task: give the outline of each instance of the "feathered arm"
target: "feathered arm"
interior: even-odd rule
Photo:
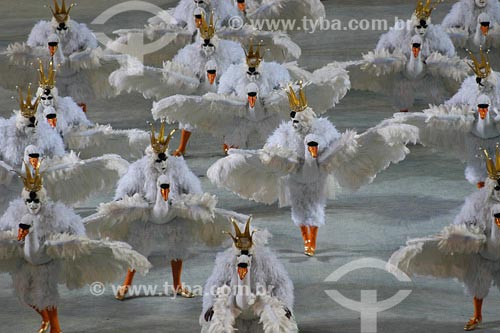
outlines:
[[[17,231],[12,230],[8,231],[0,231],[0,272],[7,273],[12,272],[16,269],[18,264],[23,258],[23,250],[22,243],[17,240]]]
[[[239,123],[244,116],[249,112],[248,106],[246,100],[231,96],[213,93],[208,93],[202,96],[193,96],[177,95],[165,98],[153,104],[152,113],[154,119],[165,118],[169,123],[173,123],[177,122],[190,124],[196,127],[214,135],[218,135],[225,130],[232,127],[234,123]]]
[[[457,56],[450,57],[442,54],[438,52],[433,52],[426,60],[426,67],[429,72],[434,76],[447,78],[456,81],[461,82],[469,75],[470,69],[467,64],[464,60]]]
[[[150,143],[150,137],[148,133],[144,131],[136,129],[124,130],[116,130],[108,125],[96,125],[91,128],[82,130],[72,131],[65,135],[65,139],[68,149],[78,151],[80,158],[90,158],[105,154],[117,154],[128,160],[136,158],[140,158],[143,154],[145,149]]]
[[[140,221],[147,222],[150,218],[150,214],[151,208],[149,203],[144,200],[138,193],[131,197],[127,196],[120,200],[107,203],[100,204],[96,213],[83,219],[88,234],[92,237],[108,237],[117,240],[124,240],[127,236],[130,225],[135,222]]]
[[[80,202],[86,199],[91,195],[100,191],[107,191],[111,190],[122,175],[126,173],[129,163],[117,155],[106,155],[86,160],[80,160],[76,154],[73,152],[63,157],[50,160],[48,167],[44,169],[45,187],[50,197],[68,204]]]
[[[468,111],[468,107],[443,106],[432,106],[423,112],[403,114],[399,113],[394,115],[393,119],[389,120],[390,122],[411,125],[418,128],[418,142],[424,145],[443,151],[452,151],[459,159],[463,161],[468,157],[466,146],[466,134],[469,133],[473,118],[467,115]]]
[[[46,252],[48,256],[57,261],[61,262],[60,277],[60,282],[66,284],[69,289],[80,288],[87,284],[95,282],[108,283],[116,281],[127,269],[132,268],[144,275],[149,271],[151,265],[146,258],[134,250],[126,243],[101,240],[92,240],[82,236],[73,236],[65,234],[60,234],[49,239],[46,243]]]
[[[411,143],[415,143],[418,137],[418,129],[414,126],[402,124],[392,124],[384,122],[360,135],[357,134],[353,131],[346,131],[337,142],[330,147],[330,151],[323,154],[319,161],[321,169],[326,172],[332,174],[341,186],[355,190],[365,184],[372,182],[378,173],[386,168],[392,163],[397,163],[404,159],[409,152],[406,144]]]
[[[346,95],[351,86],[348,72],[340,65],[336,63],[331,63],[311,73],[298,67],[296,63],[289,63],[285,65],[289,71],[292,78],[296,81],[304,81],[304,90],[307,97],[309,106],[318,114],[321,114],[333,107]]]
[[[259,151],[231,149],[228,156],[215,162],[207,171],[208,178],[216,185],[227,189],[235,193],[244,198],[267,204],[271,204],[277,201],[279,195],[280,179],[285,174],[282,170],[295,170],[297,167],[293,160],[289,160],[286,152],[278,147],[269,147]]]

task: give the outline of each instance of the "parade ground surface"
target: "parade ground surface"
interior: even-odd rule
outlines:
[[[330,297],[333,289],[358,303],[363,295],[376,292],[378,302],[390,298],[401,290],[411,290],[411,294],[400,303],[376,315],[378,332],[462,332],[464,323],[472,313],[472,299],[465,294],[460,282],[417,277],[405,282],[380,269],[363,267],[341,276],[329,276],[342,266],[360,259],[374,258],[386,261],[407,239],[436,233],[453,220],[466,196],[477,189],[465,181],[462,164],[450,155],[433,152],[420,146],[410,146],[412,152],[406,160],[379,174],[372,184],[355,193],[339,192],[336,199],[327,205],[327,224],[320,229],[317,256],[308,259],[302,252],[302,240],[299,230],[291,221],[289,209],[260,205],[244,200],[209,183],[205,175],[207,168],[221,156],[221,141],[194,132],[188,147],[187,163],[202,180],[204,189],[219,196],[219,206],[253,215],[257,228],[267,228],[274,236],[270,244],[288,271],[295,285],[295,314],[301,333],[361,332],[361,312],[346,308]],[[70,291],[61,287],[60,320],[64,333],[172,332],[187,333],[200,332],[198,320],[202,306],[202,296],[191,299],[174,299],[163,294],[164,283],[171,280],[170,262],[151,259],[156,267],[145,277],[137,276],[136,284],[158,286],[156,296],[130,298],[121,302],[114,299],[112,286],[106,286],[103,296],[93,296],[88,288]],[[374,47],[382,30],[331,30],[311,32],[297,31],[292,33],[294,40],[302,47],[303,55],[299,63],[307,69],[314,69],[333,61],[355,59]],[[361,132],[394,113],[388,99],[375,94],[353,91],[334,109],[326,114],[339,130],[354,128]],[[146,128],[146,121],[151,119],[151,103],[138,94],[130,94],[103,101],[87,101],[89,119],[102,124],[109,123],[116,128]],[[386,19],[391,26],[395,17],[408,18],[414,8],[414,1],[390,0],[365,1],[351,0],[324,1],[328,20],[340,20],[345,25],[352,19]],[[0,0],[0,46],[4,48],[11,42],[26,40],[32,26],[40,19],[50,18],[50,10],[44,7],[50,1],[30,0]],[[40,318],[31,310],[21,305],[13,295],[10,276],[3,273],[0,277],[0,332],[35,332]],[[89,24],[91,30],[109,33],[117,28],[142,27],[148,17],[148,13],[126,12],[112,18],[106,26],[90,25],[91,21],[105,10],[121,1],[80,0],[72,12],[72,19]],[[183,281],[190,286],[202,285],[211,272],[215,256],[219,249],[201,251],[185,261]],[[500,296],[498,290],[493,288],[485,302],[483,332],[500,332]],[[84,216],[93,212],[98,203],[110,200],[113,193],[107,193],[76,208]],[[18,104],[11,98],[12,92],[1,91],[2,99],[0,116],[7,117]],[[450,0],[435,11],[432,22],[440,22],[451,6]],[[163,8],[171,7],[176,1],[147,0]],[[413,110],[420,111],[428,103],[421,101]]]

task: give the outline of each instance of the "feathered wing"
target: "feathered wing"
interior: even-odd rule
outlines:
[[[149,66],[145,66],[137,59],[130,56],[127,56],[120,61],[121,67],[109,75],[109,83],[116,89],[118,93],[136,91],[143,94],[144,98],[161,98],[182,92],[186,93],[186,89],[193,91],[199,86],[199,80],[186,68],[181,64],[177,64],[170,61],[165,62],[163,68],[158,68]],[[175,77],[175,79],[169,77]]]
[[[297,323],[293,317],[289,318],[287,316],[284,308],[285,304],[277,298],[269,295],[264,295],[259,297],[259,302],[255,304],[255,308],[254,310],[260,318],[260,323],[262,324],[264,332],[269,333],[279,332],[280,333],[293,333],[298,332]]]
[[[0,231],[0,272],[7,273],[12,272],[16,269],[17,265],[23,258],[23,248],[21,244],[17,239],[17,235],[13,229],[8,231]]]
[[[347,131],[343,133],[340,139],[325,152],[319,161],[321,170],[333,175],[336,181],[343,187],[355,190],[362,186],[371,182],[380,171],[384,170],[392,163],[397,163],[403,160],[410,151],[405,144],[417,142],[418,136],[418,129],[414,126],[403,124],[394,124],[384,122],[368,130],[360,136],[353,131]]]
[[[409,240],[406,245],[394,253],[389,260],[388,264],[398,268],[409,275],[415,275],[430,276],[444,278],[456,278],[463,281],[464,275],[466,269],[474,258],[473,257],[479,253],[486,243],[486,236],[482,233],[469,229],[466,225],[452,225],[447,227],[439,235],[419,239]]]
[[[237,124],[244,115],[249,112],[248,106],[246,101],[236,97],[213,93],[208,93],[202,96],[193,96],[177,95],[165,98],[153,104],[152,113],[154,119],[164,118],[170,123],[180,122],[181,123],[187,123],[215,135],[233,126],[233,124]]]
[[[453,152],[457,157],[463,161],[468,157],[467,152],[467,144],[466,146],[467,134],[470,132],[473,121],[473,117],[467,115],[467,107],[440,105],[442,106],[432,106],[423,112],[405,114],[401,113],[395,114],[393,119],[390,122],[405,124],[414,126],[418,128],[418,141],[425,146],[428,146],[441,151],[446,151]]]
[[[114,188],[121,176],[126,173],[129,163],[117,155],[110,154],[86,160],[79,159],[77,155],[73,152],[63,157],[52,159],[48,167],[43,170],[44,176],[44,185],[50,197],[56,200],[69,204],[80,202],[101,191],[108,191]]]
[[[288,173],[297,170],[299,164],[294,154],[284,148],[276,147],[267,147],[259,151],[249,150],[243,150],[231,149],[228,156],[215,162],[207,171],[208,178],[216,185],[227,189],[235,193],[244,198],[267,204],[271,204],[279,200],[280,179]]]
[[[25,43],[14,43],[9,45],[6,50],[0,53],[0,71],[2,74],[2,80],[1,84],[3,88],[10,90],[15,90],[17,86],[25,88],[28,83],[37,83],[38,75],[36,71],[36,64],[37,58],[46,58],[46,48],[31,48]]]
[[[142,157],[145,149],[150,143],[150,137],[149,133],[138,129],[122,130],[115,130],[109,125],[96,125],[91,128],[82,130],[71,131],[64,138],[68,149],[73,150],[78,152],[81,158],[90,158],[105,154],[117,154],[128,160],[135,159]]]
[[[69,289],[80,288],[87,284],[90,284],[94,282],[109,283],[116,281],[128,268],[133,268],[141,274],[146,274],[152,266],[145,257],[133,250],[128,244],[121,242],[102,240],[92,240],[86,237],[61,234],[49,239],[46,243],[46,252],[48,256],[61,263],[60,276],[60,282],[66,284]]]
[[[360,90],[365,90],[382,93],[388,90],[387,85],[388,83],[398,79],[407,62],[406,56],[401,52],[396,51],[392,52],[386,49],[377,49],[363,55],[363,59],[359,61],[354,61],[343,63],[342,66],[348,70],[351,84],[353,89]]]
[[[9,185],[12,181],[15,176],[14,169],[13,167],[3,161],[0,160],[0,185]]]
[[[434,52],[425,60],[426,64],[426,68],[431,74],[431,75],[447,79],[454,82],[457,86],[457,82],[461,82],[469,75],[470,69],[466,61],[457,56],[449,57],[438,52]]]
[[[217,35],[221,37],[221,38],[234,40],[244,44],[251,38],[262,42],[263,47],[270,53],[269,56],[276,61],[281,61],[300,58],[302,52],[300,47],[286,34],[281,32],[257,30],[254,26],[246,24],[240,29],[227,28],[217,32]]]
[[[106,203],[100,204],[96,213],[83,219],[88,234],[92,237],[108,237],[112,239],[119,240],[125,239],[129,231],[130,225],[138,221],[142,221],[145,223],[150,219],[151,205],[142,198],[138,193],[131,197],[125,196],[123,199]]]

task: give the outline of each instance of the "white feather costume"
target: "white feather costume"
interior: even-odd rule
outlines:
[[[204,287],[203,308],[199,321],[202,328],[201,332],[205,333],[228,332],[242,332],[289,333],[298,332],[297,324],[292,316],[294,297],[294,291],[293,284],[285,269],[276,256],[267,246],[268,231],[256,231],[252,234],[253,246],[246,251],[234,246],[217,255],[214,268]],[[247,271],[243,279],[239,276],[238,270],[243,262]]]
[[[327,65],[311,73],[299,68],[294,62],[283,65],[273,62],[263,61],[256,70],[261,74],[256,77],[248,75],[248,67],[246,63],[231,66],[221,78],[217,93],[208,93],[202,96],[190,96],[180,95],[168,97],[153,104],[152,112],[155,119],[164,118],[169,122],[189,123],[197,129],[223,139],[227,146],[244,147],[264,141],[287,115],[282,110],[288,107],[288,97],[283,89],[292,80],[301,80],[305,82],[305,90],[309,96],[311,106],[317,109],[319,113],[325,112],[339,102],[346,94],[351,85],[347,72],[333,64]],[[255,105],[252,109],[249,104],[249,99],[253,92]]]
[[[162,68],[145,66],[137,59],[130,57],[125,57],[120,68],[109,76],[109,80],[112,86],[116,88],[118,92],[127,91],[138,91],[146,98],[154,98],[159,99],[176,94],[201,94],[211,91],[215,92],[219,79],[231,65],[240,63],[245,57],[243,49],[239,43],[227,40],[220,39],[216,36],[209,41],[215,46],[214,54],[207,54],[203,49],[204,42],[198,34],[195,42],[182,48],[171,61],[165,61]],[[208,70],[216,70],[216,79],[214,84],[210,84],[206,74]]]
[[[394,253],[389,260],[389,269],[396,267],[409,275],[431,276],[438,278],[454,278],[464,283],[467,292],[474,297],[475,313],[464,329],[468,331],[477,327],[482,318],[481,310],[482,301],[487,295],[493,283],[500,288],[500,224],[495,222],[495,214],[500,213],[500,197],[497,189],[498,185],[497,181],[488,178],[485,187],[466,198],[464,205],[452,224],[446,227],[437,235],[407,241],[406,245]],[[477,309],[477,303],[481,304]]]
[[[7,77],[12,77],[17,84],[31,82],[31,73],[22,70],[39,59],[46,61],[53,59],[59,70],[57,85],[62,95],[71,96],[80,101],[97,97],[101,98],[111,96],[113,92],[106,79],[111,71],[115,69],[116,65],[114,58],[109,56],[98,46],[98,42],[95,36],[85,24],[69,19],[66,23],[67,30],[63,33],[57,30],[57,22],[53,17],[52,21],[41,20],[33,28],[26,43],[14,43],[8,46],[5,54],[9,60],[3,71]],[[57,42],[57,49],[52,58],[48,46],[49,42]]]
[[[192,42],[193,36],[196,32],[195,14],[201,16],[201,14],[207,15],[213,11],[215,18],[216,28],[220,38],[229,39],[239,42],[243,42],[251,38],[262,40],[274,59],[285,60],[289,58],[298,59],[301,54],[301,49],[287,34],[280,32],[258,30],[249,24],[245,24],[244,19],[234,2],[225,0],[206,0],[198,4],[196,0],[181,0],[177,7],[160,12],[149,20],[144,29],[122,29],[114,32],[120,36],[107,47],[113,50],[120,50],[122,44],[130,45],[130,39],[132,35],[143,35],[146,40],[145,44],[161,39],[164,46],[160,53],[152,56],[146,55],[146,63],[160,66],[165,59],[170,59],[183,47]],[[142,49],[130,52],[134,54],[143,54]]]
[[[51,128],[46,121],[36,123],[36,127],[30,127],[30,120],[22,116],[20,111],[14,111],[15,115],[7,119],[0,119],[0,142],[3,142],[0,146],[0,160],[1,160],[12,166],[19,166],[23,160],[25,148],[29,145],[34,145],[38,147],[43,155],[47,157],[62,156],[65,154],[64,144],[59,134]]]
[[[150,265],[146,258],[134,251],[125,243],[91,240],[85,236],[85,230],[80,218],[69,208],[60,203],[55,203],[48,201],[42,201],[41,210],[36,215],[29,212],[23,199],[18,199],[11,202],[10,206],[0,219],[0,271],[11,273],[16,293],[21,301],[40,310],[50,308],[57,307],[59,299],[57,283],[65,284],[70,289],[80,288],[87,284],[97,281],[105,283],[114,282],[118,274],[132,264],[143,274],[148,272]],[[27,224],[31,226],[24,242],[17,242],[16,237],[19,223]]]
[[[474,101],[481,95],[483,94],[487,96],[495,106],[500,105],[500,78],[498,72],[493,71],[486,79],[481,79],[481,86],[477,82],[477,76],[475,75],[467,77],[462,83],[460,89],[450,99],[445,102],[445,106],[463,106],[468,104],[473,106]]]
[[[469,182],[475,184],[484,182],[486,175],[484,160],[477,157],[479,148],[494,149],[500,137],[500,128],[499,124],[500,118],[498,111],[491,103],[488,97],[481,94],[475,101],[461,106],[432,106],[428,109],[418,113],[400,114],[395,114],[394,123],[403,123],[419,127],[419,142],[425,145],[443,152],[451,152],[464,163],[466,163],[465,176]],[[479,109],[482,105],[487,110],[484,119],[480,118]]]
[[[408,110],[413,104],[416,98],[421,98],[431,103],[440,103],[445,98],[450,96],[458,88],[458,84],[467,76],[469,69],[466,62],[457,56],[449,37],[437,26],[429,24],[425,37],[414,35],[409,29],[399,30],[393,29],[381,38],[375,50],[363,55],[363,60],[349,63],[351,83],[354,89],[374,91],[391,97],[394,106],[401,110]]]
[[[309,228],[316,229],[325,223],[325,207],[327,199],[333,199],[336,184],[355,190],[373,180],[379,172],[385,169],[392,163],[396,163],[404,159],[409,152],[405,145],[409,142],[415,142],[417,138],[417,128],[407,125],[392,125],[384,122],[360,135],[353,131],[347,131],[342,134],[337,131],[331,122],[324,118],[317,118],[312,109],[306,107],[305,111],[292,113],[292,121],[282,123],[268,139],[263,149],[257,150],[229,150],[229,156],[214,163],[207,171],[208,178],[216,185],[232,191],[244,198],[267,204],[272,204],[279,200],[279,206],[291,206],[292,221],[302,229]],[[315,159],[311,149],[312,145],[317,148]],[[306,250],[306,255],[313,255],[310,251]],[[308,243],[312,240],[304,238]]]
[[[472,50],[477,50],[481,45],[483,48],[498,47],[500,40],[500,6],[497,0],[461,0],[454,4],[451,10],[446,16],[441,24],[458,48],[468,48]],[[490,25],[486,36],[481,32],[481,22],[488,22]],[[481,7],[476,4],[479,1],[483,3]]]

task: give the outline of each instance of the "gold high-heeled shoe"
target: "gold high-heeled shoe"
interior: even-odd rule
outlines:
[[[465,331],[471,331],[476,329],[481,323],[481,318],[472,317],[465,325],[464,328]]]
[[[50,324],[50,323],[51,322],[47,321],[48,322],[42,321],[41,326],[38,332],[39,333],[46,333],[48,331]]]

